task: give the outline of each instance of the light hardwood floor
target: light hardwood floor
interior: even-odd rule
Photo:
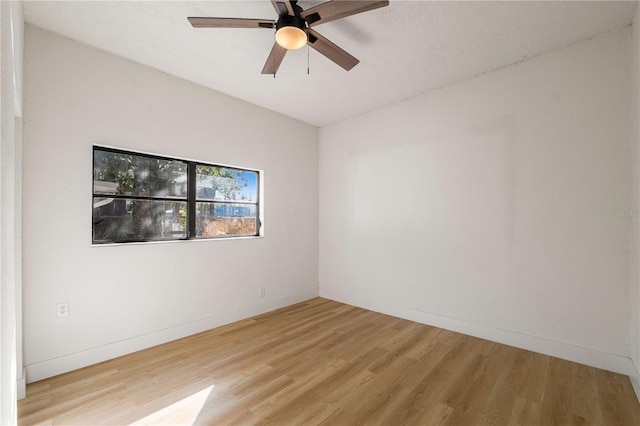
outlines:
[[[79,370],[28,385],[26,399],[19,401],[19,424],[26,424],[256,424],[299,425],[402,424],[502,425],[521,424],[571,424],[640,425],[640,407],[628,377],[543,355],[318,298]]]

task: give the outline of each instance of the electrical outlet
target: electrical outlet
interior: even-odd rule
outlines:
[[[259,297],[262,298],[265,296],[265,288],[263,287],[264,288],[260,288],[259,293]]]
[[[68,306],[68,302],[62,302],[64,303],[59,303],[57,306],[57,316],[60,317],[64,317],[68,316],[69,311]]]

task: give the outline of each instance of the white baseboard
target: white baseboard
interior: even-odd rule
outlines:
[[[26,397],[26,368],[23,368],[21,373],[21,377],[17,377],[17,398],[18,400],[22,399]]]
[[[191,335],[240,320],[311,299],[318,296],[318,289],[316,288],[290,296],[272,300],[266,300],[259,304],[244,307],[214,315],[197,321],[162,330],[120,341],[51,359],[31,364],[26,366],[28,383],[33,382],[111,359]]]
[[[637,398],[640,402],[640,370],[633,360],[634,359],[630,359],[629,376],[634,390]]]
[[[500,329],[485,325],[429,313],[409,308],[320,288],[319,293],[321,297],[393,316],[449,330],[548,355],[606,370],[626,375],[630,374],[629,367],[630,359],[624,356],[604,352],[508,330]]]

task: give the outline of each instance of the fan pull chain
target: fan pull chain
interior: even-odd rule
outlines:
[[[308,42],[307,44],[307,57],[308,61],[307,68],[307,75],[310,75],[310,48]]]

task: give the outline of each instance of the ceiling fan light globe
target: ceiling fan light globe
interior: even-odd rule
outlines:
[[[278,44],[282,47],[288,50],[294,50],[299,49],[305,46],[307,42],[307,35],[305,31],[295,26],[283,26],[276,31],[275,39]]]

